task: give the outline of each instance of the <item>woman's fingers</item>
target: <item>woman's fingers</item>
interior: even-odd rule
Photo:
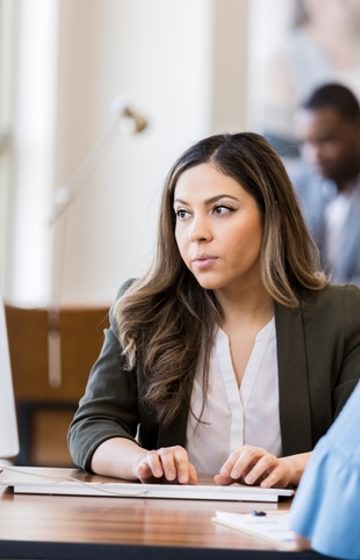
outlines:
[[[190,462],[189,464],[189,476],[188,483],[191,484],[196,485],[198,482],[198,477],[197,472],[194,466]]]
[[[288,468],[280,462],[278,462],[277,466],[271,470],[265,478],[261,481],[260,485],[265,488],[275,487],[274,486],[286,488],[290,484],[291,474]]]
[[[225,462],[218,473],[214,478],[215,482],[218,484],[230,484],[235,481],[244,482],[244,479],[247,474],[255,464],[264,451],[262,449],[249,446],[243,446],[232,453]]]
[[[255,484],[259,481],[264,479],[268,474],[270,472],[276,467],[278,463],[278,459],[276,457],[269,453],[264,452],[264,454],[258,458],[256,462],[252,468],[248,471],[244,479],[246,484]]]
[[[158,479],[162,478],[164,476],[164,472],[162,466],[159,455],[158,455],[157,451],[153,450],[152,451],[148,451],[136,468],[136,474],[139,479],[143,482],[150,482],[153,478]]]
[[[171,447],[169,448],[161,448],[157,450],[158,457],[161,464],[164,476],[166,480],[173,481],[176,479],[177,473],[177,469],[175,461],[175,448]]]
[[[267,453],[262,449],[249,446],[245,446],[239,450],[240,452],[231,470],[230,475],[233,480],[237,480],[242,479],[247,483],[249,483],[246,478],[252,470],[264,453]]]
[[[152,473],[151,469],[147,463],[143,462],[137,466],[136,471],[136,475],[139,480],[144,483],[149,482],[154,479],[153,473]]]
[[[174,452],[174,457],[176,469],[176,477],[179,482],[185,484],[189,482],[190,476],[190,464],[186,450],[180,446],[176,446]],[[193,468],[195,471],[194,467]]]
[[[291,477],[291,473],[287,463],[283,462],[275,456],[269,453],[265,453],[248,473],[245,478],[245,482],[248,484],[254,484],[258,483],[261,487],[268,488],[275,486],[282,487],[287,487],[290,483]]]
[[[142,482],[147,482],[153,479],[159,479],[163,478],[169,481],[176,481],[183,484],[197,484],[197,474],[195,468],[189,461],[187,452],[183,447],[179,446],[172,446],[174,447],[162,448],[148,452],[138,465],[136,469],[136,475]]]
[[[236,482],[242,482],[248,484],[259,484],[263,487],[270,487],[276,485],[283,486],[287,486],[289,482],[289,473],[286,465],[282,464],[279,459],[270,453],[263,449],[250,446],[243,446],[232,453],[221,468],[219,473],[214,477],[215,483],[224,485]]]
[[[177,480],[181,483],[187,483],[189,478],[189,465],[190,465],[187,452],[182,446],[176,446],[172,447],[159,449],[158,452],[163,469],[165,478],[170,481]]]

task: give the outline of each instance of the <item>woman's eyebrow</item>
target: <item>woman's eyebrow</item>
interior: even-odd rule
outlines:
[[[229,194],[223,193],[225,194],[220,194],[205,200],[204,203],[208,205],[218,201],[225,198],[229,198],[235,201],[236,201],[240,200],[238,198]],[[174,203],[187,204],[189,204],[184,200],[179,198],[175,198],[177,199],[174,199]]]

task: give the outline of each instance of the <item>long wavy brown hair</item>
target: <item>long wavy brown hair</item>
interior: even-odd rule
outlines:
[[[175,238],[175,227],[176,217],[173,207],[174,189],[181,174],[187,169],[206,162],[237,181],[256,201],[261,212],[263,221],[263,235],[260,259],[261,275],[263,284],[273,300],[287,307],[297,307],[300,303],[302,289],[317,290],[326,285],[326,278],[319,270],[318,252],[307,230],[292,186],[281,160],[263,137],[253,133],[239,133],[210,136],[200,141],[185,151],[175,163],[168,176],[161,199],[157,247],[150,271],[142,278],[135,281],[118,301],[116,309],[120,342],[130,370],[135,367],[142,368],[146,380],[143,398],[161,421],[167,423],[174,419],[183,406],[188,406],[194,377],[198,367],[202,367],[204,396],[207,388],[207,369],[215,328],[222,316],[222,311],[212,291],[201,287],[181,259]]]

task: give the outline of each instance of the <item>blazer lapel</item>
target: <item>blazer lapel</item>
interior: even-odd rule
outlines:
[[[301,309],[292,309],[286,308],[279,304],[275,304],[275,311],[277,342],[279,386],[280,420],[283,452],[284,456],[311,450],[313,446],[311,423],[311,415],[305,342],[303,320]]]

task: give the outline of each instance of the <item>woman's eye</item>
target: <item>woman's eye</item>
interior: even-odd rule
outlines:
[[[214,213],[219,216],[227,214],[234,211],[233,208],[228,207],[228,206],[221,205],[214,207]]]
[[[175,211],[176,216],[179,220],[183,220],[187,218],[189,216],[189,212],[183,209],[179,209]]]

